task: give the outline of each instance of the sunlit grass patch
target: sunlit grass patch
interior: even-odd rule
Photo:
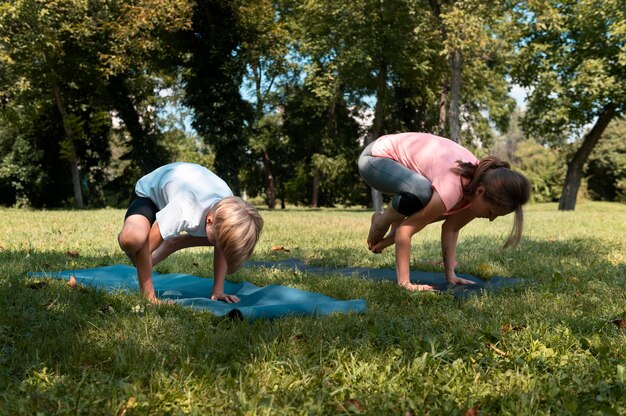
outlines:
[[[488,278],[493,275],[522,278],[527,284],[462,300],[448,294],[410,293],[392,283],[349,276],[257,267],[242,269],[228,279],[238,282],[247,281],[259,286],[278,284],[321,293],[340,299],[366,299],[368,308],[364,314],[344,314],[315,318],[295,317],[250,323],[235,321],[180,307],[147,305],[138,293],[106,292],[68,286],[65,282],[43,278],[26,278],[27,271],[51,271],[130,263],[116,245],[124,210],[66,211],[27,211],[1,208],[0,213],[6,220],[0,232],[0,409],[2,414],[179,414],[463,414],[471,408],[481,414],[626,414],[626,329],[620,326],[626,315],[625,261],[626,205],[584,202],[574,212],[558,213],[554,204],[530,205],[526,211],[526,234],[517,250],[500,251],[511,226],[511,218],[477,221],[462,230],[458,250],[458,271]],[[394,268],[393,249],[376,256],[367,251],[365,240],[371,214],[364,210],[262,210],[267,224],[252,261],[279,261],[293,257],[315,266]],[[179,272],[212,277],[212,250],[198,248],[174,254],[155,268],[160,273]],[[439,225],[431,225],[413,238],[412,268],[442,270],[431,261],[440,259]]]

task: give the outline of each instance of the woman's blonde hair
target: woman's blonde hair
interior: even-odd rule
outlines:
[[[213,221],[215,232],[215,238],[227,262],[227,273],[230,274],[238,270],[242,263],[251,256],[256,245],[263,227],[264,222],[257,210],[250,204],[237,197],[227,197],[217,203],[214,209],[214,216]]]
[[[484,197],[486,201],[501,208],[507,212],[514,212],[515,216],[513,228],[503,248],[515,247],[519,243],[522,233],[524,220],[522,206],[529,201],[531,186],[530,181],[522,174],[510,169],[509,163],[493,156],[489,156],[480,161],[478,165],[467,162],[457,161],[458,166],[452,170],[460,175],[468,179],[469,183],[463,187],[464,196],[471,197],[479,186],[483,186],[485,190]]]

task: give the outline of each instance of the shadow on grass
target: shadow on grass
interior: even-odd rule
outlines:
[[[621,251],[617,245],[609,245],[603,240],[591,238],[579,238],[557,241],[549,239],[544,240],[524,239],[517,249],[502,250],[500,242],[487,237],[469,237],[460,239],[457,251],[457,260],[460,264],[457,268],[457,273],[466,273],[488,280],[491,276],[518,277],[540,281],[552,279],[556,273],[566,277],[585,278],[586,274],[596,273],[594,278],[606,278],[610,280],[623,276],[626,269],[626,263],[622,262],[618,263],[610,260],[611,253]],[[320,249],[316,252],[315,260],[306,265],[313,267],[341,268],[352,267],[366,267],[382,269],[395,269],[394,246],[389,246],[385,252],[391,252],[392,257],[373,254],[364,247],[358,250],[343,248]],[[414,237],[413,241],[411,269],[415,270],[439,272],[444,268],[433,263],[440,260],[440,243],[431,241],[423,242]],[[296,256],[291,253],[272,254],[270,261],[279,262]]]
[[[307,339],[313,334],[328,334],[323,323],[328,321],[343,322],[343,326],[352,326],[352,314],[339,317],[313,319],[301,317],[275,321],[260,320],[252,324],[227,319],[181,307],[149,305],[138,293],[112,293],[79,286],[71,287],[63,280],[47,278],[27,278],[28,271],[55,271],[96,267],[110,264],[111,258],[88,257],[68,258],[68,254],[60,252],[43,252],[1,251],[0,256],[0,339],[2,341],[0,381],[8,383],[32,376],[32,372],[47,368],[78,378],[86,371],[103,372],[122,379],[128,378],[149,381],[151,371],[170,371],[197,365],[211,373],[222,367],[229,369],[231,364],[247,365],[251,359],[267,352],[269,346]],[[334,348],[347,348],[352,342],[349,338],[337,339],[331,337]]]
[[[2,341],[1,357],[4,369],[0,373],[3,382],[25,379],[33,369],[48,367],[78,378],[86,371],[102,372],[118,379],[136,378],[148,381],[152,372],[199,365],[201,374],[209,374],[219,367],[236,373],[238,366],[250,364],[252,357],[270,357],[279,344],[290,350],[307,350],[310,343],[335,350],[366,348],[385,355],[392,346],[401,346],[408,355],[430,352],[435,354],[454,324],[445,317],[445,310],[476,316],[493,326],[500,322],[492,310],[497,302],[489,301],[487,307],[465,303],[456,303],[449,297],[405,293],[387,286],[359,288],[359,280],[350,279],[348,285],[341,283],[335,274],[326,278],[330,286],[316,283],[313,290],[332,291],[341,298],[356,298],[366,294],[371,311],[363,315],[338,315],[317,319],[297,318],[248,324],[215,317],[207,313],[190,313],[184,308],[148,307],[138,295],[118,295],[100,291],[70,288],[61,281],[25,278],[28,271],[53,271],[98,267],[126,261],[123,256],[75,257],[63,252],[13,251],[0,251],[0,337]],[[501,252],[498,243],[489,238],[471,237],[461,240],[459,272],[481,275],[495,269],[500,275],[521,277],[545,283],[532,290],[548,293],[575,293],[577,282],[569,280],[587,273],[609,284],[625,284],[617,279],[624,274],[624,263],[614,264],[607,259],[613,249],[600,239],[586,238],[558,241],[525,239],[518,250]],[[323,250],[316,255],[320,260],[312,265],[342,267],[359,266],[359,258],[370,254],[364,247],[361,251],[339,248]],[[440,250],[437,242],[415,243],[415,248],[429,257]],[[553,319],[576,325],[577,315],[568,312]],[[581,331],[590,335],[597,320],[584,325]],[[462,334],[466,327],[456,328],[460,345],[467,341]],[[530,303],[520,308],[520,316],[536,306]],[[390,268],[394,266],[384,259],[376,266]],[[482,347],[481,343],[469,342],[470,351]],[[44,281],[45,285],[29,287],[35,281]],[[290,285],[288,274],[280,284]],[[430,264],[430,270],[439,270]],[[411,267],[421,266],[419,261]]]

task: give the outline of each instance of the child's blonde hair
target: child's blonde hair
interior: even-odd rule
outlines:
[[[215,238],[227,262],[227,273],[230,274],[238,270],[242,263],[251,256],[258,240],[263,227],[264,222],[257,210],[250,204],[237,197],[227,197],[217,203],[214,209],[214,216],[213,221],[215,232]]]
[[[477,188],[482,185],[485,189],[484,199],[490,203],[503,209],[507,212],[515,212],[514,226],[503,248],[514,247],[519,243],[522,233],[524,220],[522,206],[529,201],[531,186],[530,181],[521,173],[511,170],[509,163],[493,156],[489,156],[480,161],[478,165],[467,162],[457,161],[458,166],[453,171],[468,179],[469,183],[463,187],[464,196],[472,196]]]

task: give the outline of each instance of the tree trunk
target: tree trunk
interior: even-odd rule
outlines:
[[[583,168],[593,150],[610,121],[614,118],[617,105],[613,103],[608,103],[603,110],[592,129],[586,134],[580,147],[575,153],[569,162],[562,194],[559,203],[558,209],[562,211],[575,209],[577,194],[581,183],[583,172]]]
[[[316,168],[316,171],[314,172],[312,188],[311,204],[309,205],[313,208],[317,208],[319,204],[319,181],[320,183],[319,177],[319,173]]]
[[[462,54],[461,49],[456,47],[449,57],[450,81],[450,104],[448,116],[449,130],[449,138],[457,143],[461,143],[460,130],[461,132],[460,119],[460,101],[462,77]]]
[[[442,80],[441,85],[440,95],[439,102],[439,119],[438,130],[437,134],[441,136],[445,136],[445,131],[447,111],[446,105],[447,105],[448,86],[445,80]]]
[[[264,172],[266,183],[267,203],[269,209],[274,209],[276,204],[276,197],[275,184],[272,172],[271,171],[270,158],[268,152],[264,149],[262,153],[262,157]]]
[[[130,158],[139,168],[141,174],[146,174],[167,162],[164,151],[158,144],[156,134],[152,133],[148,127],[142,123],[142,119],[132,99],[133,95],[126,84],[125,80],[122,76],[118,75],[110,78],[108,88],[112,101],[114,107],[131,137],[131,145]]]
[[[74,144],[74,135],[68,121],[68,115],[61,98],[59,86],[55,84],[53,87],[53,91],[58,110],[62,118],[62,123],[69,143],[70,153],[71,176],[72,178],[73,190],[76,204],[78,208],[84,208],[81,186],[80,185],[80,178],[77,157]]]

